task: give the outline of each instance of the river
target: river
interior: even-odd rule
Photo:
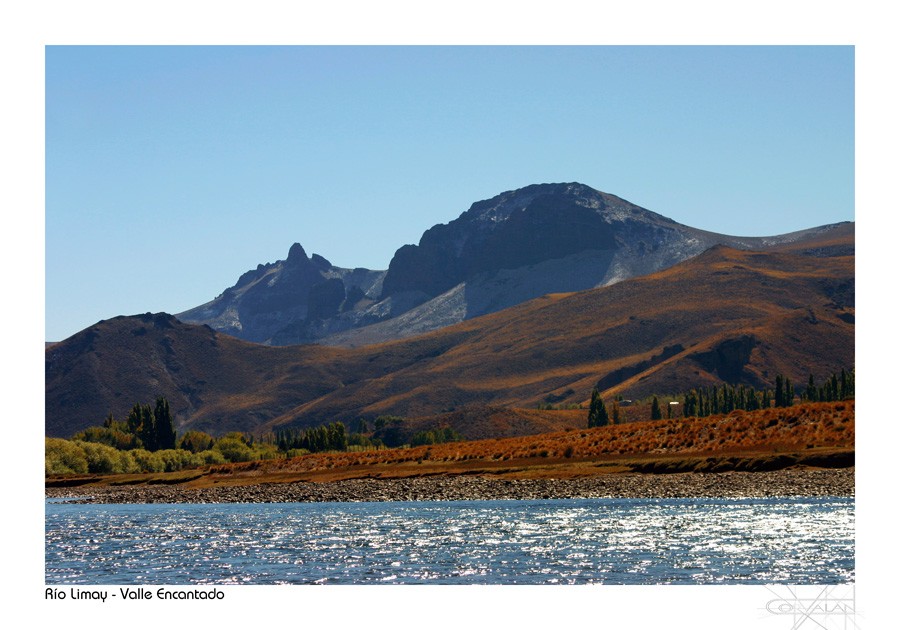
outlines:
[[[45,576],[47,584],[100,585],[129,584],[177,585],[228,584],[840,584],[854,582],[854,499],[843,497],[814,498],[695,499],[579,499],[412,502],[233,504],[77,504],[48,499],[45,508]]]

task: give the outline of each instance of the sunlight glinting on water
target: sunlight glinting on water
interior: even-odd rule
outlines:
[[[102,506],[48,503],[46,523],[46,579],[48,583],[259,584],[296,583],[455,583],[466,584],[567,583],[655,584],[676,583],[844,583],[854,579],[854,500],[842,499],[672,500],[572,500],[417,503],[161,505]]]

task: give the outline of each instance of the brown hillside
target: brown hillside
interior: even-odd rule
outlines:
[[[539,409],[506,408],[475,404],[467,406],[459,410],[435,415],[406,419],[409,433],[451,427],[470,440],[526,436],[530,435],[555,432],[586,426],[587,409],[546,410]],[[646,414],[649,419],[649,409]]]
[[[694,386],[728,382],[771,387],[778,372],[803,385],[811,372],[820,379],[854,363],[854,257],[739,251],[718,246],[689,261],[659,273],[582,293],[552,295],[412,339],[350,350],[316,346],[268,347],[247,343],[161,315],[116,318],[98,324],[46,350],[46,409],[48,434],[66,436],[105,417],[109,411],[122,418],[134,402],[165,395],[171,402],[180,429],[197,428],[219,434],[229,430],[264,431],[288,424],[309,425],[388,413],[414,417],[456,412],[474,404],[502,407],[533,407],[548,400],[561,405],[585,402],[598,380],[606,393],[637,399],[653,393],[676,393]],[[852,251],[852,231],[844,242]]]

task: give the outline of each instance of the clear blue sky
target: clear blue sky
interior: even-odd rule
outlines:
[[[210,300],[256,264],[283,259],[293,241],[343,267],[385,268],[398,247],[416,242],[427,227],[454,219],[474,202],[532,183],[578,181],[695,227],[737,235],[776,234],[854,218],[854,50],[850,47],[117,47],[47,47],[46,52],[46,340],[61,340],[101,319],[150,311],[179,312]]]

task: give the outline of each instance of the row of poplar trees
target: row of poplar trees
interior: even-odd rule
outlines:
[[[764,389],[758,391],[752,387],[736,386],[727,383],[720,386],[693,388],[682,396],[683,402],[682,413],[683,417],[702,417],[718,414],[726,414],[736,410],[752,411],[763,408],[792,406],[796,395],[794,386],[789,377],[780,374],[776,376],[774,390]],[[853,398],[855,394],[855,371],[842,369],[839,375],[835,372],[820,385],[816,384],[814,377],[810,375],[805,391],[801,395],[802,400],[812,402],[831,402]],[[588,428],[604,426],[616,422],[616,418],[611,418],[596,387],[592,392],[588,418]],[[656,420],[663,417],[658,398],[654,395],[651,406],[651,419]],[[619,410],[614,402],[614,413]],[[668,416],[671,417],[671,405]]]
[[[279,450],[286,452],[292,449],[303,449],[313,452],[318,452],[335,450],[340,451],[346,450],[348,446],[348,436],[343,423],[335,422],[329,425],[306,429],[287,429],[279,430],[275,435],[275,442]]]

